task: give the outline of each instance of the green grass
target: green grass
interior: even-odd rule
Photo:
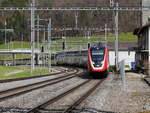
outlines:
[[[71,43],[72,43],[72,46],[75,41],[77,43],[75,44],[81,45],[86,43],[87,45],[87,42],[94,42],[105,41],[105,37],[102,35],[98,35],[100,36],[93,36],[88,39],[87,37],[75,38],[67,38],[66,41],[68,44]],[[31,47],[31,46],[30,42],[23,42],[15,41],[13,42],[7,43],[6,45],[4,44],[0,44],[0,49],[10,49],[25,48],[30,49]],[[119,41],[122,42],[137,42],[137,36],[136,36],[131,33],[120,33],[119,36]],[[55,50],[62,48],[62,41],[63,43],[64,39],[59,39],[61,40],[52,41],[52,49],[57,49]],[[111,42],[114,41],[115,41],[114,34],[109,34],[107,37],[107,41]],[[37,43],[35,43],[35,48],[37,48]],[[40,44],[42,44],[41,42]]]
[[[90,42],[91,44],[95,44],[100,42],[101,41],[105,41],[105,37],[103,35],[99,35],[97,36],[93,36],[88,39],[87,37],[75,38],[71,38],[63,39],[52,41],[51,48],[49,49],[54,50],[62,50],[62,42],[65,41],[66,43],[66,49],[75,48],[81,48],[79,47],[85,48],[87,47],[87,43]],[[4,44],[0,44],[0,49],[15,49],[22,48],[26,49],[24,48],[30,49],[31,47],[31,46],[30,42],[23,42],[15,41],[13,42],[7,43],[6,45]],[[136,36],[131,33],[120,33],[119,36],[119,42],[137,42],[137,36]],[[12,60],[12,56],[10,55],[4,55],[0,54],[0,60]],[[111,42],[115,41],[114,34],[109,34],[107,37],[107,41]],[[17,59],[21,59],[30,58],[30,55],[17,55]],[[35,48],[37,48],[38,43],[35,43]],[[47,47],[47,44],[40,43],[39,45],[43,44],[44,46],[46,45]]]
[[[50,73],[51,71],[50,72],[48,68],[46,68],[36,67],[34,71],[33,71],[31,75],[31,71],[30,67],[18,66],[7,66],[9,67],[4,66],[0,66],[0,80],[8,79],[15,78],[19,78],[32,76],[46,74]]]
[[[136,36],[131,33],[120,33],[119,36],[119,41],[122,42],[137,42],[137,36]],[[105,41],[105,36],[101,35],[102,36],[93,36],[89,39],[85,38],[79,38],[65,39],[68,41],[81,41],[85,42],[90,41],[90,42],[95,41]],[[115,41],[115,40],[114,36],[115,38],[114,34],[109,34],[107,37],[107,41],[111,42],[114,41]]]
[[[25,6],[29,0],[6,0],[2,2],[1,5],[2,6],[21,6],[19,7],[24,6]]]
[[[31,46],[29,42],[23,42],[16,41],[8,43],[6,45],[4,44],[0,44],[0,49],[12,49],[23,48],[27,48],[27,49],[31,48]],[[35,44],[36,46],[38,45],[36,44]]]
[[[67,48],[79,48],[80,46],[85,47],[87,47],[87,43],[90,42],[92,44],[96,44],[102,41],[105,41],[105,36],[101,35],[97,35],[99,36],[93,36],[89,38],[85,37],[77,38],[73,38],[61,39],[54,42],[55,43],[56,43],[54,47],[52,49],[56,50],[58,49],[62,49],[62,42],[65,41],[67,46]],[[131,33],[120,33],[119,36],[119,42],[137,42],[138,39],[137,36],[136,36]],[[109,34],[107,37],[107,41],[109,42],[113,42],[115,41],[114,34]]]

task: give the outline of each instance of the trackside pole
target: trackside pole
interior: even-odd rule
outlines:
[[[121,78],[123,85],[123,89],[125,92],[126,88],[126,84],[125,71],[125,60],[121,60],[123,61],[119,62],[119,69]]]
[[[115,60],[116,70],[118,70],[118,61],[119,57],[118,52],[118,3],[116,3],[116,7],[115,16]]]
[[[51,18],[49,19],[48,30],[48,48],[49,56],[48,67],[50,71],[51,69],[51,27],[52,21],[51,23]]]
[[[35,0],[32,0],[31,7],[32,7],[31,14],[31,52],[32,50],[31,57],[31,75],[34,69],[35,69],[34,58],[35,56],[34,51],[35,47],[34,49],[35,43],[35,28],[34,30],[35,26],[35,8],[34,10],[35,4]]]

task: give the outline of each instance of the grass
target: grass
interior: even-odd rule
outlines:
[[[44,68],[36,67],[34,71],[33,71],[31,75],[31,71],[30,67],[20,66],[7,66],[9,67],[4,66],[0,66],[0,80],[8,79],[13,78],[19,78],[32,76],[46,74],[53,72],[51,70],[50,72],[48,68]]]
[[[88,39],[87,37],[75,38],[68,38],[67,37],[66,42],[70,43],[68,42],[77,42],[79,45],[82,44],[89,42],[92,42],[105,41],[105,37],[103,35],[99,35],[97,36],[92,36],[92,37]],[[27,49],[31,48],[30,42],[23,42],[15,41],[13,42],[7,43],[6,45],[4,44],[0,44],[0,49],[10,49],[25,48],[29,48]],[[120,33],[119,36],[119,41],[122,42],[137,42],[137,36],[136,36],[129,32],[130,33]],[[107,37],[107,41],[111,42],[114,41],[115,41],[114,34],[109,34]],[[61,40],[52,41],[52,44],[57,45],[57,44],[62,42],[63,41],[65,40],[63,39],[59,39]],[[35,48],[37,48],[37,43],[35,43]],[[58,46],[57,48],[59,48]],[[52,46],[53,48],[53,45]]]
[[[10,1],[6,0],[2,2],[1,5],[2,6],[21,6],[19,7],[24,6],[27,4],[28,0],[8,0]]]
[[[4,44],[0,44],[0,49],[15,49],[22,48],[27,49],[31,48],[31,46],[29,42],[24,42],[26,41],[23,42],[15,41],[13,42],[7,43],[6,45]],[[37,48],[37,43],[35,45]]]
[[[84,37],[78,38],[65,39],[67,40],[65,41],[80,41],[84,43],[84,42],[91,41],[89,42],[98,41],[105,41],[105,36],[103,35],[99,35],[97,36],[93,36],[90,38],[89,39]],[[119,36],[119,41],[122,42],[137,42],[137,38],[138,40],[137,36],[136,36],[129,32],[130,33],[120,33]],[[108,41],[110,42],[115,41],[115,40],[114,36],[115,38],[114,34],[112,34],[110,33],[107,37],[107,41]]]
[[[52,41],[50,50],[62,50],[62,42],[66,41],[66,49],[69,48],[69,49],[74,48],[78,48],[82,47],[83,48],[87,48],[87,44],[89,41],[92,45],[93,44],[97,43],[101,41],[105,41],[105,39],[104,35],[100,35],[96,36],[93,36],[89,38],[85,37],[77,38],[69,38],[63,39]],[[0,49],[14,49],[23,48],[30,49],[31,47],[31,46],[30,42],[23,42],[15,41],[13,42],[7,43],[6,45],[4,44],[0,44]],[[130,32],[128,33],[120,33],[119,36],[119,41],[122,42],[137,42],[137,37],[131,33]],[[4,55],[0,54],[0,60],[12,60],[12,56],[10,55]],[[114,34],[109,34],[107,37],[107,41],[112,42],[116,39],[114,39]],[[30,55],[16,55],[17,59],[21,59],[30,58]],[[46,49],[47,44],[40,43],[39,45],[44,45]],[[35,42],[35,48],[39,47],[38,46],[37,42],[36,44]]]

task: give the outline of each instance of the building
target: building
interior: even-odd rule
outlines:
[[[149,75],[150,75],[150,64],[149,66],[150,62],[150,54],[149,56],[150,50],[150,24],[145,24],[147,25],[140,27],[142,28],[138,28],[134,30],[134,34],[138,36],[138,47],[136,49],[136,57],[137,69],[142,70],[144,73],[144,74]]]
[[[148,23],[149,21],[150,23],[150,11],[143,11],[142,14],[142,25],[144,25]],[[150,6],[150,0],[142,0],[142,4],[143,8],[145,6]]]
[[[135,51],[131,51],[129,55],[129,53],[128,50],[123,50],[125,51],[122,50],[118,52],[119,56],[119,60],[118,58],[119,62],[123,60],[125,60],[125,67],[128,67],[128,69],[132,69],[133,68],[131,64],[133,62],[135,62]],[[115,65],[115,51],[109,51],[109,64],[112,65],[110,66]]]

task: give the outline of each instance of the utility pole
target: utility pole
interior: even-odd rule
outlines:
[[[21,43],[21,48],[23,48],[23,33],[21,37],[22,39],[21,38],[22,45]]]
[[[78,26],[78,12],[75,12],[75,27],[77,30]]]
[[[105,42],[106,40],[105,44],[107,47],[107,24],[105,24]]]
[[[31,57],[31,73],[35,68],[34,60],[35,56],[34,52],[35,46],[35,0],[32,0],[31,7],[32,8],[31,11],[31,52],[32,50]]]
[[[115,17],[115,63],[117,71],[118,69],[118,58],[119,60],[118,55],[119,57],[118,52],[118,3],[116,3]]]
[[[46,28],[44,28],[44,31],[43,34],[44,32],[43,37],[43,42],[45,46],[46,42]]]
[[[37,48],[40,49],[39,42],[40,44],[39,37],[39,30],[40,32],[39,27],[39,23],[40,19],[39,18],[39,14],[37,17]]]
[[[51,67],[51,48],[50,50],[51,44],[51,27],[52,29],[51,24],[51,18],[49,19],[48,30],[48,51],[50,55],[48,56],[50,56],[49,61],[49,67],[48,65],[50,71]]]
[[[91,35],[91,31],[88,31],[88,41],[90,39]]]
[[[110,6],[113,7],[114,5],[114,0],[110,0]]]
[[[6,28],[7,30],[6,26],[7,24],[5,19],[5,46],[7,42],[6,39]]]

